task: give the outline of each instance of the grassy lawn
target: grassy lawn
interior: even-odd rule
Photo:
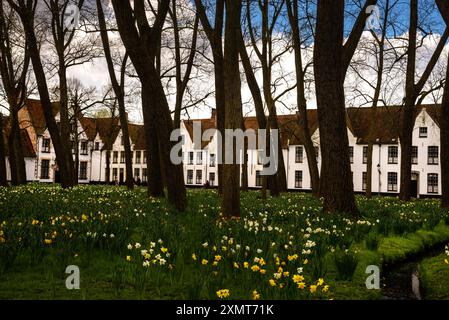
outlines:
[[[437,300],[449,300],[449,250],[446,248],[446,252],[431,258],[427,258],[422,261],[420,265],[420,269],[422,274],[423,286],[425,291],[426,299]]]
[[[357,198],[361,216],[356,219],[337,214],[322,214],[320,201],[308,194],[290,193],[262,202],[257,191],[242,193],[242,218],[225,222],[220,216],[220,201],[214,190],[188,190],[189,207],[185,213],[176,213],[164,200],[147,198],[144,187],[131,192],[119,187],[81,186],[66,191],[55,186],[29,185],[24,187],[0,189],[0,299],[216,299],[220,296],[225,299],[380,299],[380,290],[366,290],[366,266],[394,262],[425,249],[432,244],[449,240],[449,214],[439,208],[437,200],[422,200],[403,204],[395,198]],[[70,264],[80,268],[80,290],[67,290],[65,269]]]

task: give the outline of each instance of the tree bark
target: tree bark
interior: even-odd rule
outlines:
[[[215,1],[216,7],[214,21],[214,28],[210,23],[201,0],[195,0],[197,12],[204,30],[212,49],[214,68],[216,113],[217,125],[217,130],[224,140],[225,116],[225,90],[224,77],[225,73],[223,57],[223,36],[222,36],[224,12],[224,0],[219,0]],[[220,141],[217,147],[217,159],[219,160],[217,165],[218,177],[218,193],[222,195],[223,182],[223,165],[224,145],[223,143],[220,149]]]
[[[441,171],[442,175],[441,179],[442,183],[442,191],[441,206],[445,208],[449,208],[449,146],[449,61],[448,61],[445,86],[441,108],[440,135],[441,157]]]
[[[10,164],[11,180],[11,184],[15,186],[25,184],[27,180],[26,173],[25,162],[22,147],[18,114],[14,103],[10,104],[11,114],[11,124],[10,133],[8,139],[9,154]]]
[[[154,120],[155,132],[151,132],[152,124],[148,123],[148,117],[144,117],[145,129],[147,132],[146,136],[152,134],[157,134],[160,158],[163,163],[162,169],[168,191],[168,200],[180,211],[184,211],[186,206],[186,192],[184,182],[182,164],[178,165],[173,164],[170,158],[170,151],[174,144],[170,139],[170,135],[173,129],[173,122],[171,118],[169,108],[159,74],[154,65],[155,58],[157,50],[155,43],[159,43],[163,25],[168,11],[169,1],[161,2],[153,27],[150,27],[145,14],[143,1],[134,1],[134,15],[130,3],[126,1],[112,0],[119,31],[123,42],[140,80],[142,85],[142,94],[146,96],[147,102],[143,107],[143,112],[149,112]],[[137,29],[135,21],[140,29],[140,35]],[[147,150],[148,155],[155,150]]]
[[[96,1],[101,38],[104,50],[104,54],[107,64],[112,87],[118,103],[119,114],[124,145],[126,172],[126,185],[129,190],[134,189],[134,183],[132,167],[132,154],[130,141],[125,103],[124,82],[125,77],[124,76],[127,58],[126,52],[123,61],[121,71],[120,84],[115,73],[110,47],[109,40],[104,13],[102,6],[101,0]]]
[[[3,119],[3,115],[4,114],[0,113],[0,186],[4,186],[5,187],[8,185],[7,180],[6,157],[4,141],[4,136]]]
[[[226,70],[224,75],[225,99],[225,129],[230,129],[235,130],[241,128],[243,120],[242,115],[241,86],[239,63],[239,46],[238,42],[240,33],[240,26],[241,4],[239,1],[226,1],[225,45],[224,52],[224,70]],[[225,161],[223,167],[223,184],[222,211],[224,216],[228,218],[240,216],[240,165],[238,161],[239,155],[239,151],[233,142],[233,150],[226,149],[226,152],[232,151],[233,155],[233,163],[231,164]],[[231,142],[226,135],[225,140],[227,144]]]
[[[349,156],[348,138],[345,114],[344,81],[346,67],[343,61],[344,54],[343,41],[344,9],[344,1],[326,0],[319,0],[317,10],[317,18],[314,54],[314,63],[321,149],[322,163],[321,189],[324,196],[323,210],[327,212],[344,212],[355,216],[358,212],[355,202]]]
[[[8,0],[8,2],[20,16],[28,42],[28,51],[30,55],[36,80],[45,119],[47,128],[50,134],[56,155],[56,159],[61,175],[61,184],[63,188],[67,188],[73,186],[73,160],[70,146],[65,144],[62,139],[52,111],[52,105],[49,94],[45,73],[43,68],[36,36],[34,28],[34,6],[20,1],[18,5],[13,0]]]

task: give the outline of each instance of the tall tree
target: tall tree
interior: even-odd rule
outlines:
[[[19,110],[24,106],[27,95],[27,78],[29,69],[30,59],[26,46],[27,46],[26,39],[21,32],[20,22],[17,16],[14,12],[4,1],[0,1],[0,71],[3,87],[9,107],[10,115],[10,130],[8,139],[9,159],[12,185],[17,185],[27,183],[25,163],[22,147],[22,141],[20,135]]]
[[[183,99],[192,71],[197,47],[197,43],[199,24],[199,16],[197,13],[194,20],[190,48],[188,56],[184,63],[181,50],[181,38],[180,25],[178,19],[178,12],[176,0],[172,0],[172,6],[169,12],[172,21],[174,38],[175,60],[175,68],[176,92],[174,118],[174,127],[179,129],[181,122],[181,113],[183,105]],[[184,74],[182,73],[183,65],[185,65],[185,69]]]
[[[6,157],[4,139],[4,132],[3,119],[3,115],[0,111],[0,186],[7,186],[7,176],[6,161]]]
[[[313,143],[310,131],[307,113],[307,103],[305,91],[305,84],[306,70],[304,66],[302,55],[302,43],[300,29],[298,24],[300,19],[298,5],[298,0],[287,0],[287,9],[292,35],[292,44],[294,52],[297,84],[296,89],[297,102],[300,126],[302,130],[301,134],[303,139],[307,157],[308,165],[311,181],[311,185],[312,191],[315,196],[319,196],[319,184],[320,180],[315,148]]]
[[[128,126],[128,122],[125,104],[125,75],[127,56],[126,52],[123,60],[120,75],[120,83],[117,77],[111,52],[106,22],[101,0],[96,0],[99,26],[104,52],[104,56],[106,60],[111,83],[118,103],[118,107],[125,154],[126,178],[126,184],[128,189],[133,189],[134,185],[132,162],[132,154],[129,133]]]
[[[410,200],[411,194],[411,177],[412,137],[414,124],[416,103],[442,52],[449,36],[449,28],[447,27],[442,36],[420,79],[416,83],[416,60],[417,46],[418,18],[418,0],[410,0],[410,19],[407,55],[406,79],[404,103],[401,114],[400,144],[401,148],[400,190],[400,199],[404,201]]]
[[[226,71],[224,78],[225,96],[225,130],[231,129],[233,130],[240,129],[243,121],[242,114],[241,85],[239,65],[239,42],[241,25],[240,21],[241,13],[241,3],[238,1],[226,1],[225,43],[224,44],[224,67]],[[225,153],[225,159],[223,167],[223,184],[222,211],[225,217],[240,216],[240,165],[238,160],[240,156],[240,151],[233,142],[233,149],[229,151],[228,144],[234,139],[232,135],[225,134],[226,152],[232,152],[233,159],[233,163],[228,163],[227,159],[229,155]]]
[[[223,29],[225,0],[215,0],[215,13],[213,19],[213,25],[208,16],[205,5],[203,3],[204,0],[195,0],[196,9],[198,14],[204,31],[210,44],[212,51],[214,67],[216,116],[217,122],[217,130],[224,138],[225,116],[225,91],[224,78],[225,72],[224,65],[223,42]],[[224,161],[219,161],[218,166],[218,191],[221,195],[223,186],[222,180],[223,178],[223,167],[221,163]],[[219,144],[217,152],[217,159],[223,159],[223,148]]]
[[[165,182],[168,190],[168,199],[178,210],[183,211],[186,206],[186,194],[183,176],[182,164],[176,165],[170,160],[170,152],[174,142],[170,141],[170,136],[173,126],[169,108],[158,70],[155,66],[155,60],[158,50],[163,26],[165,22],[170,3],[168,0],[159,2],[153,25],[149,24],[146,13],[144,0],[135,0],[133,9],[129,1],[115,0],[112,1],[119,32],[123,43],[135,68],[142,85],[142,103],[146,135],[148,160],[148,168],[150,168],[151,157],[158,157],[162,174],[165,178]],[[158,141],[153,140],[155,135]],[[155,142],[152,147],[151,141]],[[150,179],[154,177],[150,175]]]
[[[261,17],[261,28],[260,37],[261,49],[259,49],[257,40],[255,36],[254,27],[251,15],[252,10],[251,1],[247,0],[247,8],[246,15],[252,46],[260,62],[262,71],[263,93],[264,100],[268,110],[267,132],[272,129],[279,130],[279,126],[277,117],[276,100],[274,96],[272,87],[273,75],[272,75],[274,63],[279,59],[286,50],[284,49],[279,52],[274,51],[274,32],[285,2],[284,0],[268,1],[269,0],[258,1],[258,6]],[[277,173],[276,171],[275,179],[271,179],[269,184],[272,196],[277,196],[282,192],[287,190],[287,183],[284,160],[282,154],[282,146],[280,145],[277,151],[279,155]],[[267,139],[267,144],[269,143],[269,139]]]
[[[367,0],[358,16],[351,32],[344,45],[344,16],[345,0],[318,0],[316,29],[314,53],[314,65],[319,126],[322,163],[321,169],[320,190],[324,200],[323,210],[328,212],[335,211],[356,215],[358,212],[353,191],[353,183],[349,158],[349,147],[346,122],[344,86],[345,76],[354,53],[365,26],[365,22],[369,14],[366,9],[370,5],[376,4],[377,0]]]
[[[52,111],[52,105],[48,88],[47,81],[40,55],[39,48],[39,44],[36,36],[35,27],[35,17],[37,0],[7,0],[10,5],[20,16],[27,40],[27,47],[31,60],[40,98],[47,127],[50,134],[56,155],[56,159],[61,175],[61,184],[63,188],[74,186],[73,171],[73,161],[71,149],[69,144],[65,143],[61,137],[60,132]]]
[[[441,156],[442,190],[441,206],[445,208],[449,208],[449,161],[446,160],[449,159],[449,59],[447,65],[445,86],[443,95],[440,125],[440,136]],[[449,2],[444,0],[436,0],[439,10],[444,19],[447,26],[449,26]]]

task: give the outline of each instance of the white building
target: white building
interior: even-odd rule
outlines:
[[[354,190],[361,193],[366,190],[366,166],[368,142],[373,141],[373,162],[372,193],[394,194],[399,193],[400,169],[399,121],[400,107],[379,107],[374,118],[370,108],[347,108],[347,118],[351,165],[353,174]],[[126,179],[125,158],[120,121],[116,118],[95,118],[79,117],[77,129],[79,144],[79,183],[103,183],[107,181],[123,183]],[[438,115],[440,106],[434,105],[417,107],[413,136],[412,192],[418,196],[433,196],[441,194],[440,153],[440,143]],[[27,177],[29,181],[55,182],[59,180],[54,151],[45,122],[39,101],[29,100],[27,107],[22,109],[20,114],[22,133],[26,151]],[[211,117],[207,119],[189,120],[182,121],[181,130],[185,143],[182,147],[184,170],[184,179],[187,186],[202,186],[208,181],[211,186],[217,186],[217,134],[212,132],[211,138],[201,142],[201,146],[195,146],[193,139],[193,122],[201,123],[201,133],[216,128],[215,110]],[[311,185],[306,154],[302,139],[299,117],[295,114],[278,116],[281,143],[287,177],[288,189],[310,191]],[[144,131],[143,125],[129,124],[130,139],[133,156],[133,178],[145,183],[148,179],[147,170]],[[258,150],[248,150],[248,185],[251,189],[260,187],[262,182],[260,174],[264,166],[258,162]],[[308,110],[309,127],[316,150],[318,165],[321,166],[318,123],[316,110]],[[258,130],[256,117],[246,117],[244,128]],[[55,119],[59,119],[57,103],[54,108]]]

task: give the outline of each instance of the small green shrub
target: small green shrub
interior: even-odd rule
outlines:
[[[352,252],[348,250],[337,250],[334,254],[334,260],[336,267],[339,280],[346,280],[350,281],[352,278],[358,264],[358,257]]]

